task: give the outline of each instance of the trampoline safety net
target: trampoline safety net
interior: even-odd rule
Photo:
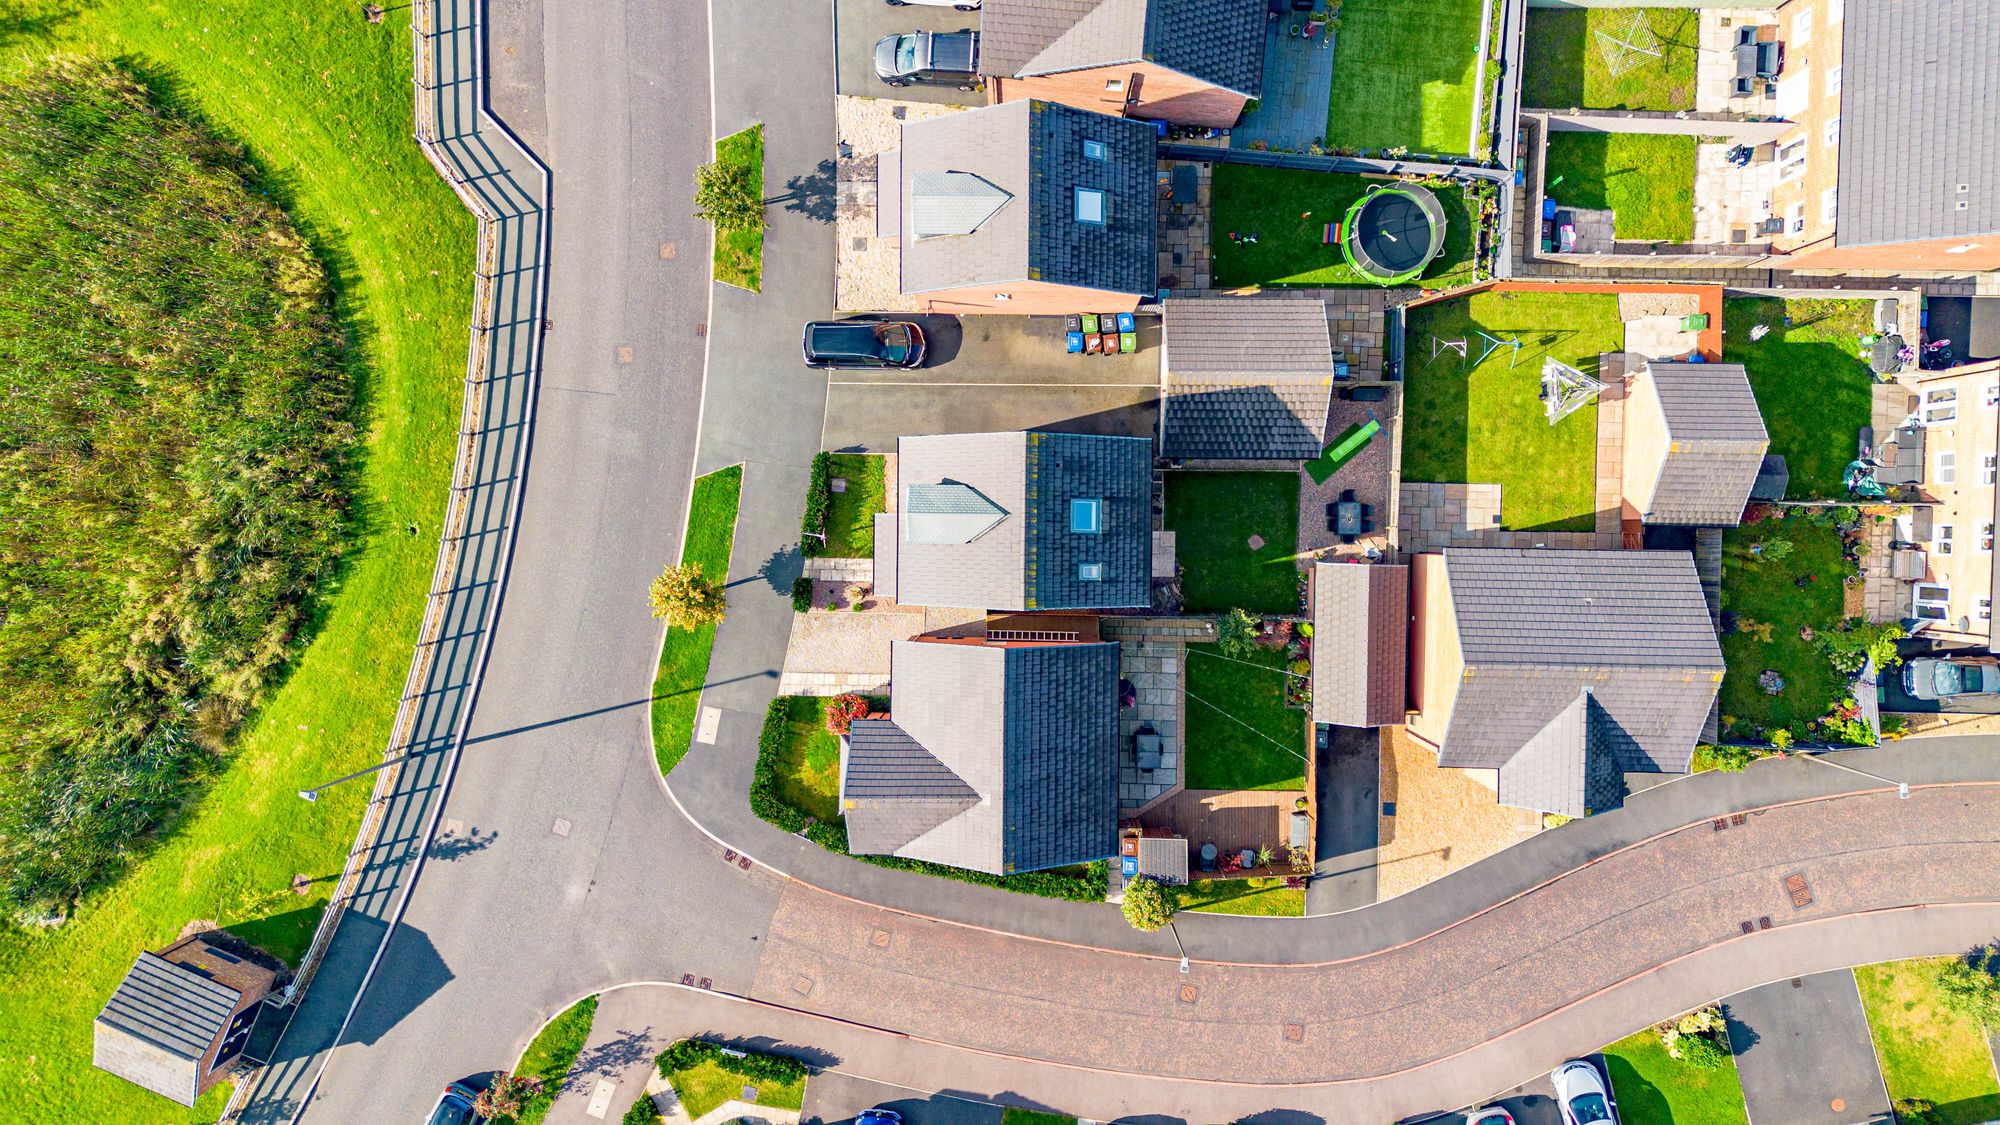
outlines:
[[[1383,285],[1401,284],[1415,279],[1443,248],[1446,220],[1441,206],[1431,191],[1413,184],[1378,187],[1352,205],[1345,218],[1341,247],[1347,263],[1358,272]]]

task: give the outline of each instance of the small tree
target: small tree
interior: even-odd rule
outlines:
[[[1953,959],[1944,966],[1939,975],[1938,983],[1942,1001],[1945,1006],[1979,1022],[1989,1030],[2000,1030],[2000,974],[2000,949],[1985,946],[1963,957]]]
[[[517,1117],[526,1098],[539,1091],[541,1084],[538,1079],[501,1071],[489,1086],[476,1097],[474,1111],[487,1120]]]
[[[1122,908],[1126,920],[1138,931],[1153,932],[1167,925],[1177,908],[1177,891],[1173,886],[1150,876],[1137,876],[1127,884],[1124,893]]]
[[[1217,642],[1220,653],[1233,659],[1248,659],[1253,655],[1258,635],[1258,620],[1240,607],[1230,610],[1217,621]]]
[[[1678,1017],[1655,1026],[1654,1030],[1670,1056],[1694,1068],[1709,1069],[1719,1067],[1729,1054],[1723,1043],[1727,1025],[1719,1009],[1713,1005],[1693,1010]]]
[[[762,230],[767,224],[764,205],[747,165],[708,163],[696,170],[695,217],[710,221],[719,232]]]
[[[1894,1115],[1899,1125],[1942,1125],[1943,1119],[1932,1101],[1920,1098],[1899,1098],[1893,1104]]]
[[[706,578],[700,563],[692,563],[666,569],[651,585],[650,596],[653,615],[668,622],[670,626],[690,629],[703,625],[720,623],[725,617],[726,595],[721,585]]]

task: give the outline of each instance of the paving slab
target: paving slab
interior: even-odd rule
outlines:
[[[1731,996],[1723,1006],[1752,1125],[1849,1125],[1892,1121],[1889,1103],[1853,973],[1844,969],[1778,981]]]

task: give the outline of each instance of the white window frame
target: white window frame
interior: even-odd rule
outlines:
[[[1837,185],[1823,190],[1821,197],[1821,216],[1823,224],[1831,224],[1835,222],[1837,211]]]
[[[1982,454],[1981,485],[1992,488],[2000,478],[2000,454]]]
[[[1780,145],[1777,151],[1778,173],[1779,182],[1785,182],[1803,175],[1805,171],[1807,145],[1804,137],[1800,137]]]
[[[1094,226],[1108,226],[1109,194],[1103,189],[1078,185],[1074,188],[1073,207],[1073,217],[1076,222]],[[1095,202],[1095,217],[1087,217],[1086,212],[1086,200]]]
[[[1953,554],[1955,541],[1955,530],[1954,525],[1947,523],[1940,523],[1933,526],[1932,549],[1933,553],[1939,556],[1949,556]]]
[[[1936,451],[1933,461],[1933,483],[1941,485],[1955,485],[1956,459],[1956,451],[1947,449]],[[1948,529],[1950,525],[1938,525]]]
[[[1977,620],[1990,622],[1992,618],[1992,599],[1988,597],[1978,598],[1977,615]]]
[[[1825,84],[1825,94],[1830,96],[1840,92],[1842,85],[1842,66],[1837,64],[1829,68],[1826,75]]]
[[[1792,31],[1788,46],[1796,48],[1805,46],[1811,40],[1813,28],[1813,10],[1808,7],[1797,14],[1792,21]]]
[[[1956,387],[1931,388],[1925,394],[1923,408],[1923,419],[1926,426],[1948,424],[1956,420]]]
[[[2000,382],[1986,383],[1983,389],[1983,404],[1988,407],[2000,406]]]
[[[1921,622],[1944,622],[1949,620],[1949,586],[1932,583],[1917,583],[1913,588],[1912,617]],[[1926,596],[1927,590],[1932,596]]]
[[[1111,78],[1106,80],[1105,87],[1105,92],[1123,92],[1124,88],[1124,78]]]
[[[1839,145],[1841,118],[1836,115],[1827,120],[1823,128],[1822,139],[1825,146],[1831,147]]]
[[[1980,552],[1984,554],[1989,554],[1993,553],[1995,525],[1993,521],[1982,521],[1981,542]]]
[[[1093,562],[1079,564],[1078,575],[1080,581],[1103,581],[1102,563]]]
[[[1806,222],[1806,204],[1802,201],[1793,203],[1789,208],[1786,221],[1788,232],[1795,234],[1803,232]]]

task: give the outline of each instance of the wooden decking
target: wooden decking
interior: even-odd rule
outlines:
[[[1185,838],[1189,842],[1190,868],[1199,869],[1199,850],[1204,843],[1214,843],[1221,857],[1247,849],[1270,848],[1276,856],[1271,870],[1247,871],[1241,875],[1281,874],[1288,870],[1284,860],[1288,818],[1303,791],[1247,790],[1243,791],[1181,790],[1146,808],[1137,818],[1148,829],[1163,829]],[[1202,877],[1196,869],[1193,877]]]

